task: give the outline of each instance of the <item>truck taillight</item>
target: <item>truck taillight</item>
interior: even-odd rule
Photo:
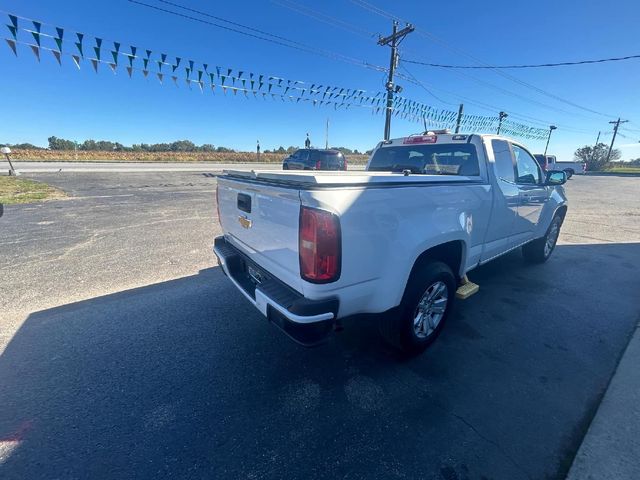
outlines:
[[[302,206],[300,212],[299,235],[299,255],[301,276],[304,280],[314,283],[328,283],[336,280],[340,277],[341,261],[341,237],[339,220],[337,216],[327,211]]]

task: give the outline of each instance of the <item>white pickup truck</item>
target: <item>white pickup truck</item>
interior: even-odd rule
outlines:
[[[586,163],[579,161],[557,161],[556,155],[551,155],[535,154],[534,156],[543,170],[543,171],[552,170],[564,171],[567,175],[567,179],[571,178],[575,174],[586,174]]]
[[[545,262],[553,251],[568,207],[563,188],[567,174],[557,171],[543,172],[531,154],[523,145],[501,136],[435,134],[431,132],[382,142],[374,149],[365,172],[272,171],[250,172],[228,171],[218,178],[217,191],[218,215],[224,234],[214,240],[214,252],[225,274],[251,303],[274,324],[298,342],[309,346],[321,342],[345,319],[360,316],[377,320],[384,336],[397,347],[411,353],[421,352],[441,331],[459,287],[467,282],[467,272],[522,245],[525,258],[534,262]]]

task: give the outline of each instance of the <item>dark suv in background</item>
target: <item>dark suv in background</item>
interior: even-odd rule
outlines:
[[[283,161],[283,170],[347,170],[347,160],[343,154],[337,150],[311,149],[299,149]]]

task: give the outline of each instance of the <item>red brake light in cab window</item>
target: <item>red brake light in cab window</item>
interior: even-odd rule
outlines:
[[[301,276],[304,280],[314,283],[328,283],[336,280],[340,277],[341,259],[341,236],[338,216],[326,211],[307,207],[301,207],[299,229],[299,255]]]
[[[437,142],[437,135],[413,135],[415,136],[406,137],[403,142],[405,144],[428,144]]]

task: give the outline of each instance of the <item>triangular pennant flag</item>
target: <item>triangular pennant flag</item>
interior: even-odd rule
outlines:
[[[191,89],[191,80],[187,79],[185,79],[185,82],[190,89]]]
[[[29,45],[31,48],[38,61],[39,63],[40,61],[40,47],[36,45]]]
[[[145,78],[147,78],[149,74],[149,70],[145,69],[142,70],[144,71],[142,71]]]
[[[214,94],[215,94],[215,89],[216,85],[212,83],[211,85],[211,89]]]
[[[94,46],[94,51],[96,55],[96,59],[99,60],[100,60],[100,48],[96,46],[95,48]]]
[[[148,69],[149,60],[148,58],[144,58],[143,61],[143,67],[144,69]]]
[[[194,68],[194,62],[193,60],[189,60],[189,67],[192,72]]]
[[[81,57],[84,57],[83,48],[83,43],[84,34],[80,33],[76,33],[78,40],[75,44],[79,52]]]
[[[135,57],[137,52],[137,47],[135,46],[130,46],[130,48],[131,56]]]
[[[189,68],[185,68],[186,75],[186,79],[189,80],[191,69]]]
[[[41,45],[40,34],[39,32],[31,31],[31,33],[37,44],[39,46]]]
[[[117,66],[117,64],[115,63],[110,63],[108,64],[109,66],[112,70],[114,74],[116,74]]]
[[[56,59],[58,62],[60,66],[61,64],[61,52],[55,50],[51,50],[51,51],[53,55]]]
[[[11,32],[14,39],[17,39],[17,29],[15,26],[11,25],[7,25],[7,27],[10,31]]]
[[[90,59],[91,62],[96,73],[98,72],[98,60],[94,59]]]
[[[15,55],[17,56],[16,42],[13,40],[9,39],[5,39],[5,40]]]
[[[178,86],[177,79],[178,81],[178,77],[174,75],[171,76],[171,77],[174,82],[176,86]]]
[[[174,74],[175,72],[179,66],[181,61],[181,59],[180,57],[176,57],[176,61],[175,65],[172,66]]]
[[[229,87],[223,86],[221,87],[225,96],[226,96],[227,92],[227,88]]]
[[[10,21],[11,21],[13,26],[17,29],[18,25],[18,17],[14,15],[9,14]]]
[[[159,72],[157,73],[156,74],[158,79],[161,85],[162,83],[163,85],[164,75],[164,74]]]
[[[127,65],[126,69],[130,78],[132,78],[133,68],[134,67],[128,66]]]
[[[59,38],[54,38],[54,42],[55,41],[59,51],[62,52],[63,40],[61,37]]]
[[[102,48],[101,47],[103,40],[101,38],[97,38],[96,36],[95,41],[96,41],[96,45],[98,48]]]
[[[58,36],[58,38],[63,39],[64,33],[64,29],[59,27],[56,27],[56,31]]]
[[[198,70],[198,82],[201,82],[202,81],[202,77],[204,72],[202,70]]]
[[[71,55],[72,58],[74,62],[78,69],[80,69],[80,56],[76,55]]]
[[[116,64],[117,67],[118,59],[118,51],[114,50],[111,51],[111,52],[114,62],[112,62]]]
[[[208,70],[208,64],[204,63],[206,64],[203,64],[203,68],[205,73],[207,74],[209,73]]]
[[[219,78],[221,78],[221,82],[223,86],[224,85],[226,78],[227,77],[223,75]]]

